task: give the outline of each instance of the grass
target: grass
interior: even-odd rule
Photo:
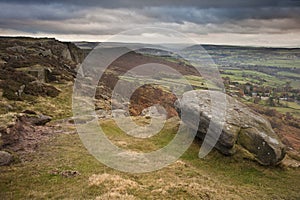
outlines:
[[[236,81],[241,83],[245,83],[249,82],[251,83],[260,84],[259,78],[260,79],[264,79],[266,82],[263,83],[263,85],[272,87],[281,86],[285,84],[285,82],[279,79],[274,76],[269,75],[264,73],[251,70],[223,70],[232,74],[222,74],[222,77],[228,77],[232,80],[230,81]],[[244,74],[247,77],[243,77]]]
[[[300,111],[298,110],[292,109],[294,108],[286,107],[269,107],[272,108],[283,114],[286,114],[288,112],[294,116],[295,117],[300,118]]]
[[[298,73],[294,73],[283,71],[279,71],[281,72],[277,72],[277,75],[287,77],[296,78],[300,78],[300,75]]]
[[[209,88],[210,89],[214,89],[218,90],[219,88],[210,80],[206,80],[203,78],[198,76],[190,75],[186,75],[177,79],[171,78],[163,77],[158,80],[159,79],[151,79],[154,83],[169,87],[172,86],[177,86],[183,89],[186,85],[188,82],[188,84],[196,89],[205,89]],[[145,84],[146,82],[143,77],[134,77],[124,76],[120,76],[120,79],[125,80],[129,82],[133,82],[137,81],[141,84]],[[185,91],[179,91],[179,93],[183,93]]]
[[[180,160],[163,169],[149,173],[137,174],[123,173],[107,167],[100,163],[87,152],[77,135],[71,134],[60,134],[40,146],[37,151],[31,154],[27,158],[31,162],[17,163],[11,166],[4,166],[0,168],[0,199],[94,199],[98,197],[105,199],[111,198],[132,199],[225,199],[300,199],[299,188],[300,183],[299,174],[299,169],[288,170],[277,167],[271,168],[263,167],[252,162],[234,157],[225,157],[216,151],[211,152],[205,159],[198,159],[199,141],[196,140],[181,158]],[[132,144],[132,149],[141,150],[159,148],[167,143],[174,135],[174,126],[170,124],[165,127],[163,132],[157,135],[155,139],[150,139],[138,144]],[[109,138],[116,142],[121,141],[136,143],[134,141],[129,141],[111,120],[100,121]],[[68,170],[78,170],[81,175],[69,178],[51,174],[53,170],[61,171]]]
[[[294,88],[300,88],[300,81],[298,80],[292,80],[291,82],[291,86]],[[289,81],[288,79],[286,82]]]
[[[72,92],[73,86],[71,82],[67,84],[51,84],[62,91],[58,96],[54,98],[50,97],[35,97],[30,101],[8,101],[8,99],[6,103],[8,103],[13,106],[13,111],[16,112],[21,112],[25,110],[25,109],[30,110],[34,110],[34,111],[42,113],[42,114],[51,116],[54,120],[59,119],[61,119],[72,116]],[[1,102],[5,102],[4,100]]]
[[[269,108],[270,108],[274,109],[283,114],[286,114],[288,112],[294,116],[295,117],[300,118],[300,105],[298,103],[294,102],[280,101],[280,102],[282,106],[278,106],[272,107],[273,106],[268,106],[266,102],[261,102],[264,104],[260,104]]]
[[[298,103],[294,102],[286,102],[288,107],[289,107],[296,110],[300,111],[300,105]]]
[[[221,52],[228,55],[224,56],[218,56],[218,50],[213,51],[209,51],[209,53],[216,61],[220,61],[233,65],[258,65],[264,67],[273,66],[277,66],[283,68],[287,68],[291,69],[295,68],[299,68],[300,64],[300,63],[299,59],[290,57],[291,58],[288,58],[289,54],[291,57],[300,52],[299,51],[298,49],[297,52],[290,52],[287,50],[281,50],[281,52],[272,53],[267,51],[260,52],[249,50],[243,51],[239,49],[235,49],[237,50],[229,51],[225,51]]]
[[[176,122],[172,119],[174,121],[169,121],[163,128],[159,133],[149,138],[144,139],[138,138],[133,137],[128,135],[121,130],[120,129],[113,120],[101,120],[100,123],[102,128],[104,132],[111,141],[118,141],[114,144],[118,146],[119,146],[118,142],[122,140],[121,145],[122,148],[136,151],[141,152],[149,152],[154,151],[161,148],[165,146],[172,140],[175,135],[179,125],[177,119]],[[144,118],[134,117],[134,121],[138,124],[142,126],[146,124]]]
[[[256,65],[269,66],[279,66],[285,68],[299,68],[300,64],[300,62],[298,58],[297,60],[291,59],[281,59],[275,56],[272,59],[272,57],[268,59],[257,61],[251,61],[253,64],[254,65],[258,64]]]
[[[9,166],[0,166],[0,199],[129,199],[255,199],[300,199],[300,169],[287,169],[279,167],[263,167],[251,161],[242,159],[238,156],[226,157],[214,150],[204,159],[199,159],[198,154],[201,142],[196,140],[178,161],[160,170],[143,174],[134,174],[119,172],[102,164],[89,154],[76,134],[60,134],[55,136],[48,141],[41,144],[36,151],[27,155],[27,160],[23,163],[19,162]],[[99,121],[108,138],[115,144],[122,148],[142,152],[148,152],[156,150],[166,145],[176,134],[176,125],[174,121],[167,124],[161,132],[148,139],[140,139],[129,136],[120,130],[112,120]],[[55,84],[55,86],[63,91],[57,98],[47,98],[39,97],[35,99],[33,103],[28,101],[20,102],[10,102],[17,111],[21,111],[25,108],[34,110],[51,116],[55,119],[61,119],[72,115],[71,102],[72,85],[63,85]],[[224,70],[235,75],[221,75],[228,76],[234,81],[258,83],[257,76],[268,81],[265,85],[284,84],[287,79],[280,80],[274,76],[250,70]],[[257,60],[245,59],[244,63],[248,64],[271,65],[283,67],[289,67],[300,66],[299,61],[279,60]],[[273,107],[283,113],[289,112],[299,115],[299,104],[288,103],[288,107]],[[201,77],[191,76],[185,76],[191,85],[199,88],[203,87],[203,81]],[[73,177],[66,177],[53,173],[53,171],[63,172],[67,170],[79,171],[80,175]],[[183,79],[174,80],[163,77],[157,83],[167,84],[171,82],[182,85]],[[238,61],[242,60],[240,55],[234,55],[223,60],[232,59]],[[299,82],[292,81],[293,87],[299,88]],[[246,78],[242,77],[242,73],[253,76]],[[287,73],[278,75],[288,77],[292,75]],[[135,81],[129,77],[121,77],[126,80]]]

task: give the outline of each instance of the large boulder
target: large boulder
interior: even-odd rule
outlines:
[[[260,115],[230,96],[226,95],[226,101],[222,100],[222,98],[218,99],[214,99],[215,105],[223,104],[226,103],[224,125],[220,136],[215,146],[213,146],[225,155],[232,155],[238,152],[242,153],[244,157],[255,160],[263,165],[274,165],[279,163],[285,156],[285,148],[273,130],[269,122]],[[190,120],[186,120],[183,118],[184,123],[188,125],[191,128],[198,131],[197,136],[203,140],[205,137],[212,118],[212,107],[211,94],[217,95],[221,93],[217,91],[199,91],[190,91],[185,93],[184,95],[175,105],[178,112],[183,111],[188,112],[190,116],[189,119],[199,118],[201,123],[197,126]]]
[[[48,138],[48,135],[52,133],[51,127],[43,126],[44,125],[51,120],[51,117],[37,114],[33,111],[27,110],[22,113],[9,113],[0,116],[0,150],[8,150],[14,152],[24,152],[31,151],[36,148],[38,143]]]
[[[28,121],[34,125],[41,126],[45,125],[46,124],[52,120],[53,119],[49,116],[45,115],[40,114],[42,115],[39,115],[28,117]]]
[[[13,156],[9,153],[4,151],[0,151],[0,166],[7,165],[9,165],[13,160]]]

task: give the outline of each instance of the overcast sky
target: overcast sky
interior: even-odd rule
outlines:
[[[285,46],[292,47],[296,46],[300,47],[300,0],[190,0],[110,0],[106,1],[98,0],[77,0],[73,1],[69,0],[55,0],[49,1],[39,0],[0,0],[0,35],[25,36],[41,36],[54,37],[61,40],[78,41],[104,41],[114,35],[130,29],[148,26],[154,27],[165,28],[180,32],[200,43],[242,45],[269,46]],[[149,37],[149,41],[157,37],[145,32],[144,37]]]

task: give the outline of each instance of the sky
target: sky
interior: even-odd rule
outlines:
[[[181,33],[200,44],[218,44],[256,46],[300,47],[300,0],[184,0],[110,0],[106,1],[98,0],[54,0],[50,1],[40,0],[0,0],[0,36],[7,36],[53,37],[65,41],[106,41],[129,30],[130,33],[126,40],[128,40],[142,36],[146,41],[153,42],[158,38],[167,41],[181,41],[175,35],[159,32],[164,29]],[[158,27],[156,33],[138,31],[134,34],[132,30],[146,27]]]

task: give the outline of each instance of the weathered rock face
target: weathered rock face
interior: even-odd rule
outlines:
[[[29,116],[25,116],[27,117],[27,121],[34,125],[38,126],[42,126],[46,124],[52,120],[53,119],[49,116],[44,115],[40,114],[42,115]]]
[[[277,136],[272,129],[270,123],[260,115],[241,103],[226,94],[226,107],[225,121],[222,132],[215,147],[217,149],[222,153],[226,155],[232,155],[236,153],[238,148],[246,158],[257,160],[256,161],[263,165],[274,165],[280,162],[285,157],[285,148]],[[200,117],[200,122],[198,127],[194,127],[193,123],[187,121],[183,121],[190,127],[198,131],[197,136],[203,139],[206,135],[212,116],[211,117],[212,112],[210,95],[209,91],[191,91],[185,93],[184,96],[176,105],[178,111],[181,109],[189,112],[192,117]],[[225,103],[220,100],[216,100],[218,104]],[[219,93],[216,91],[212,91],[210,92]]]
[[[74,44],[66,42],[60,42],[54,39],[48,38],[41,38],[37,39],[31,38],[26,38],[0,37],[0,75],[1,79],[0,83],[0,87],[3,91],[3,97],[4,97],[10,100],[24,100],[29,99],[33,96],[47,96],[54,97],[60,94],[58,90],[52,86],[45,84],[54,82],[63,83],[67,81],[73,81],[76,75],[76,68],[84,59],[87,54],[88,53],[76,47]],[[24,93],[20,94],[19,90],[24,84]],[[43,83],[37,83],[37,81],[41,82]]]
[[[0,121],[0,150],[7,150],[15,152],[24,151],[31,151],[36,148],[38,143],[44,139],[47,138],[50,133],[52,133],[50,127],[40,126],[45,124],[51,120],[51,118],[47,116],[43,115],[39,115],[32,111],[24,111],[24,113],[9,113],[1,116]]]

